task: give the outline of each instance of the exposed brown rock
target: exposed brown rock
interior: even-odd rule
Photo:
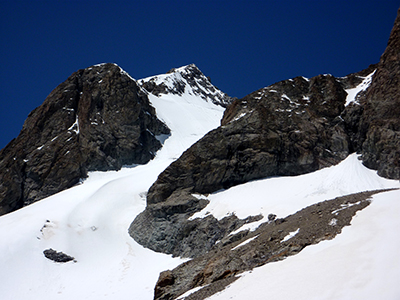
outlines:
[[[346,93],[338,80],[329,75],[321,75],[309,80],[299,77],[281,82],[255,92],[229,106],[222,120],[222,126],[212,131],[185,152],[160,175],[149,191],[147,200],[149,204],[164,201],[175,189],[191,188],[193,192],[207,193],[255,179],[271,176],[304,174],[339,162],[349,154],[348,139],[344,129],[344,122],[337,118],[344,108]]]

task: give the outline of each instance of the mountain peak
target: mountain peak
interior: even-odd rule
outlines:
[[[177,68],[174,68],[166,73],[138,80],[138,84],[149,93],[159,96],[162,94],[167,94],[197,96],[201,97],[204,101],[210,101],[215,104],[225,107],[234,101],[234,99],[221,91],[212,84],[209,78],[205,76],[195,64],[191,64]]]
[[[156,117],[154,108],[133,78],[115,64],[106,63],[79,70],[54,89],[45,100],[43,104],[30,113],[18,137],[0,151],[0,215],[9,212],[75,185],[81,179],[86,177],[88,171],[118,170],[124,165],[145,163],[154,157],[154,153],[162,146],[156,135],[169,133],[167,126]]]
[[[179,67],[180,68],[173,68],[166,73],[167,74],[171,74],[177,72],[192,72],[190,71],[195,70],[195,72],[201,72],[199,68],[193,63],[188,65],[187,65]]]

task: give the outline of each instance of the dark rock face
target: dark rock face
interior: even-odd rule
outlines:
[[[210,201],[203,199],[198,199],[184,190],[177,190],[164,202],[148,205],[145,211],[137,217],[131,225],[129,231],[130,235],[136,240],[146,245],[151,245],[151,249],[156,251],[169,253],[175,256],[190,257],[195,257],[200,255],[212,248],[216,242],[233,231],[248,223],[260,220],[263,216],[251,216],[243,220],[233,215],[226,217],[219,221],[211,215],[203,219],[199,219],[189,220],[190,216],[204,208]]]
[[[102,64],[76,72],[51,92],[42,105],[30,113],[18,137],[10,142],[0,153],[0,215],[14,210],[77,184],[79,180],[86,177],[88,171],[118,170],[124,165],[145,163],[154,157],[154,153],[161,147],[161,143],[157,140],[156,135],[169,133],[169,129],[155,116],[155,110],[150,104],[147,97],[132,78],[115,64]]]
[[[371,85],[362,99],[364,109],[360,123],[359,130],[363,139],[362,150],[362,156],[364,164],[370,168],[378,170],[378,174],[384,177],[395,179],[400,179],[400,8],[388,42],[387,47],[379,62],[378,67],[372,81]]]
[[[226,110],[220,127],[210,132],[186,151],[161,174],[148,192],[146,210],[139,215],[130,226],[129,233],[137,242],[156,251],[171,253],[175,255],[195,257],[210,250],[216,241],[221,239],[249,220],[240,220],[235,216],[218,221],[211,216],[203,220],[187,220],[191,215],[207,205],[191,195],[192,193],[207,194],[255,179],[273,176],[305,174],[339,162],[350,154],[349,138],[346,133],[345,122],[340,116],[345,109],[346,93],[342,82],[330,75],[320,75],[309,80],[301,77],[280,82],[255,92],[240,100],[236,100]],[[182,202],[189,203],[178,213],[166,214]],[[210,231],[207,235],[201,228],[205,223]]]
[[[297,254],[306,247],[334,237],[342,231],[343,227],[348,226],[356,212],[365,208],[370,204],[369,197],[384,190],[354,194],[315,204],[305,208],[285,218],[263,223],[254,232],[244,231],[240,232],[230,238],[217,244],[208,252],[176,267],[175,269],[162,272],[156,285],[154,300],[169,300],[176,299],[185,292],[197,287],[203,287],[184,299],[199,300],[205,299],[222,290],[229,284],[237,279],[236,275],[271,262],[282,260],[289,256]]]
[[[190,148],[164,171],[150,189],[147,198],[148,204],[158,203],[168,198],[176,189],[189,188],[194,192],[205,194],[255,179],[271,176],[304,174],[339,162],[349,154],[348,138],[345,132],[344,123],[339,117],[344,108],[346,93],[338,80],[329,75],[321,75],[309,80],[299,77],[281,82],[255,92],[240,100],[236,100],[226,111],[222,120],[222,126],[212,131]]]
[[[166,74],[151,77],[151,78],[139,80],[138,83],[147,91],[157,96],[161,94],[167,94],[182,95],[186,92],[201,97],[206,101],[210,100],[215,104],[225,107],[234,101],[234,99],[221,91],[211,84],[210,79],[203,74],[194,64],[190,64],[190,65],[176,69],[172,69]]]
[[[388,46],[379,63],[360,72],[341,78],[336,78],[330,75],[320,75],[310,79],[299,77],[277,83],[252,93],[242,99],[234,101],[226,110],[220,127],[210,132],[186,151],[162,173],[148,191],[146,209],[132,224],[129,231],[132,237],[141,244],[152,249],[176,255],[189,255],[193,257],[210,250],[210,243],[200,238],[196,241],[195,235],[203,235],[194,225],[192,232],[183,234],[190,215],[185,213],[200,210],[205,204],[193,202],[188,211],[179,212],[181,218],[177,219],[175,215],[167,216],[153,215],[160,205],[166,210],[180,201],[178,197],[185,199],[192,197],[192,193],[207,194],[255,179],[276,176],[300,175],[336,164],[355,151],[362,154],[363,161],[366,166],[377,170],[380,175],[389,178],[400,179],[400,86],[399,82],[400,70],[400,19],[398,16],[390,37]],[[364,92],[357,95],[356,101],[346,105],[347,89],[354,88],[370,74],[374,73],[370,87]],[[159,230],[171,227],[176,229],[173,235],[162,235],[164,246],[159,241]],[[219,221],[217,227],[225,238],[234,227],[227,228]],[[192,236],[193,243],[188,244],[175,237]],[[176,249],[180,249],[181,254],[177,254]]]
[[[56,251],[51,248],[43,251],[44,256],[49,259],[55,262],[61,263],[65,263],[71,261],[75,261],[75,258],[66,254],[62,252],[58,252]]]

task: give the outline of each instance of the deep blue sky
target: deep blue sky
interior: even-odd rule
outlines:
[[[75,71],[102,62],[115,62],[137,79],[166,72],[172,68],[194,63],[212,80],[213,84],[231,96],[242,97],[251,92],[278,81],[301,75],[310,77],[327,72],[339,77],[361,70],[378,61],[385,48],[400,2],[392,0],[360,1],[356,0],[262,1],[220,1],[216,0],[186,1],[117,1],[82,1],[0,0],[0,55],[1,59],[0,78],[0,148],[4,147],[11,139],[17,136],[29,112],[41,104],[49,93]]]

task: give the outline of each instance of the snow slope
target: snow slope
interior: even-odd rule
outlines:
[[[400,299],[400,289],[397,282],[400,277],[400,262],[398,258],[400,243],[400,235],[396,233],[400,226],[400,191],[396,190],[375,195],[370,206],[357,213],[350,227],[345,227],[342,233],[332,240],[327,240],[315,245],[307,247],[298,254],[282,261],[268,264],[245,273],[227,289],[209,298],[210,300],[247,299],[251,295],[252,300],[263,300],[267,297],[273,299],[364,299]],[[363,166],[357,154],[352,154],[338,165],[300,176],[272,178],[254,181],[209,195],[210,204],[201,211],[192,216],[192,219],[205,217],[210,213],[219,219],[233,213],[242,218],[261,213],[265,216],[271,213],[284,217],[314,203],[344,195],[361,191],[388,188],[400,188],[400,182],[379,177],[376,172]],[[266,218],[261,221],[245,225],[236,232],[246,229],[255,230]]]
[[[210,130],[218,126],[224,109],[187,91],[180,96],[168,94],[157,97],[150,94],[149,98],[159,116],[171,130],[171,135],[158,137],[164,142],[162,149],[157,152],[155,159],[145,165],[127,167],[117,172],[93,172],[84,183],[0,218],[0,299],[26,300],[33,299],[152,299],[154,286],[160,272],[178,266],[183,260],[148,250],[137,244],[128,234],[127,230],[132,221],[145,207],[146,192],[160,173],[186,149]],[[394,283],[400,276],[400,267],[397,253],[400,245],[400,238],[396,231],[400,226],[400,191],[394,191],[375,195],[372,204],[357,214],[350,227],[346,227],[341,234],[334,239],[308,247],[299,254],[280,262],[269,264],[246,273],[228,289],[210,298],[215,300],[236,299],[265,299],[267,295],[276,299],[399,299],[400,288]],[[208,212],[219,218],[231,213],[244,217],[261,213],[266,217],[270,212],[283,217],[313,203],[353,192],[390,187],[400,187],[400,182],[381,178],[361,164],[356,155],[352,155],[338,165],[305,175],[257,180],[209,195],[210,205],[192,217],[202,217]],[[43,250],[51,248],[75,257],[76,261],[63,264],[54,263],[44,257]]]
[[[250,215],[262,214],[266,216],[271,213],[275,214],[278,218],[282,218],[299,210],[307,206],[326,200],[345,195],[362,191],[396,187],[400,187],[399,181],[389,180],[378,176],[376,172],[363,166],[357,154],[353,154],[337,165],[307,174],[297,176],[279,177],[257,180],[244,184],[235,186],[229,189],[210,194],[207,198],[211,202],[203,210],[193,215],[190,219],[206,217],[209,213],[220,219],[234,212],[240,218],[244,218]]]
[[[0,283],[0,299],[125,299],[152,299],[154,286],[161,271],[173,268],[184,261],[164,254],[156,253],[137,244],[128,234],[128,227],[133,220],[145,207],[145,194],[158,175],[162,171],[187,148],[209,131],[218,126],[224,109],[193,95],[185,94],[180,96],[166,95],[159,97],[148,95],[158,115],[171,128],[171,137],[158,137],[165,141],[163,147],[156,155],[155,159],[147,164],[123,169],[117,172],[93,172],[83,184],[57,194],[0,218]],[[44,257],[43,250],[51,248],[75,257],[77,261],[63,264],[54,263]]]
[[[382,299],[389,300],[400,299],[400,289],[398,283],[400,276],[400,260],[398,259],[400,246],[400,237],[397,231],[400,227],[400,190],[374,195],[370,206],[360,212],[353,218],[351,226],[344,228],[342,233],[332,240],[326,240],[318,244],[307,247],[298,254],[287,258],[283,261],[271,263],[247,272],[238,280],[225,290],[208,298],[210,300],[247,299],[250,294],[252,300],[276,299],[317,300],[327,299],[354,300]]]

